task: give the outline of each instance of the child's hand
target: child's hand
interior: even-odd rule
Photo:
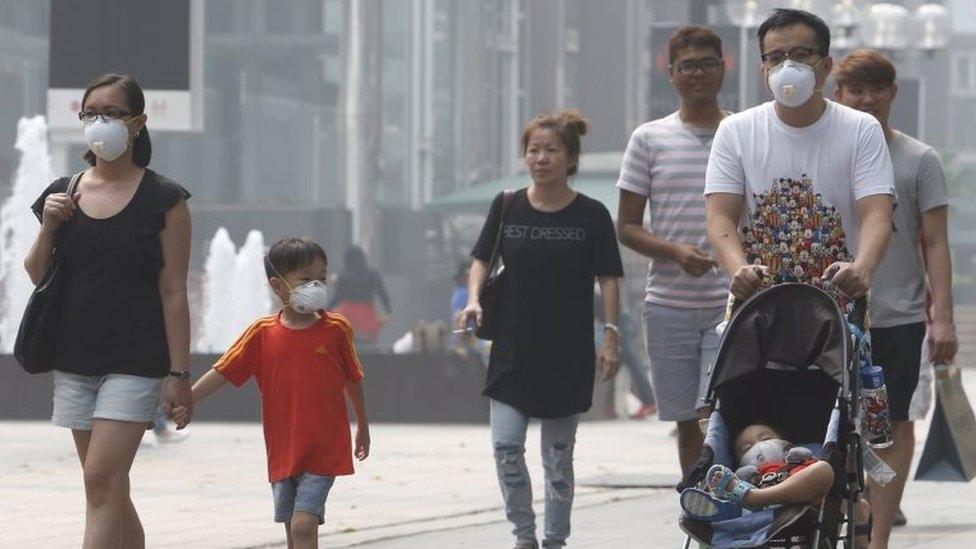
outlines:
[[[179,406],[172,409],[170,416],[172,420],[176,423],[177,429],[180,430],[190,423],[190,414],[189,409],[185,406]]]
[[[369,456],[370,448],[370,435],[368,426],[357,427],[356,438],[356,446],[354,454],[357,459],[361,461],[365,460]]]

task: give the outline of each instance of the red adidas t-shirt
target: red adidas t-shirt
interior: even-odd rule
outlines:
[[[344,397],[345,382],[355,382],[363,379],[363,370],[355,351],[351,326],[345,318],[335,313],[326,313],[312,326],[297,331],[281,324],[279,313],[255,321],[213,367],[236,386],[240,386],[253,376],[261,393],[263,426],[268,460],[269,480],[274,482],[302,473],[310,473],[323,476],[349,475],[353,473],[352,448],[348,414]]]

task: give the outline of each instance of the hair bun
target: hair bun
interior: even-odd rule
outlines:
[[[558,117],[562,126],[580,136],[586,135],[588,131],[588,123],[579,110],[575,109],[566,109],[559,112]]]

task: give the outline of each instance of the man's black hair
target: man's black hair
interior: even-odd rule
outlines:
[[[830,39],[830,30],[826,23],[818,16],[809,12],[801,10],[784,8],[776,8],[759,27],[757,34],[759,42],[760,55],[764,53],[764,37],[771,30],[778,29],[798,24],[803,24],[814,30],[816,35],[817,45],[820,54],[825,57],[829,55]]]

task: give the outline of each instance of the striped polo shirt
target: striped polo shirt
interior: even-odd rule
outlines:
[[[712,253],[706,230],[705,202],[703,196],[706,167],[715,130],[697,128],[683,123],[676,112],[668,116],[643,124],[633,132],[624,155],[617,187],[649,198],[650,233],[669,242],[693,245]],[[649,265],[646,288],[646,301],[662,305],[684,308],[704,308],[725,306],[728,294],[729,280],[718,266],[700,277],[694,277],[684,272],[677,262],[664,259],[652,259]]]

